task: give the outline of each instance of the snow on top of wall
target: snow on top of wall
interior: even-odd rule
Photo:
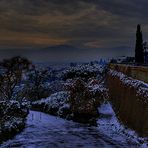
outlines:
[[[118,77],[124,85],[131,87],[134,87],[137,91],[137,95],[142,96],[147,100],[144,101],[148,101],[148,83],[146,83],[142,81],[135,79],[132,78],[127,76],[127,75],[124,74],[120,72],[118,72],[114,70],[110,70],[109,73],[111,75],[114,77]]]

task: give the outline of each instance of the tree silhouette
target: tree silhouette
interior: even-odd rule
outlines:
[[[21,81],[23,73],[24,72],[28,70],[31,63],[25,58],[20,57],[18,56],[19,57],[14,57],[10,59],[6,59],[1,62],[0,63],[0,70],[1,68],[0,77],[0,96],[1,100],[2,98],[7,100],[12,99],[12,97],[14,93],[15,88]]]
[[[135,62],[138,64],[143,64],[144,62],[144,52],[143,45],[143,41],[141,27],[138,23],[137,27],[136,38],[135,56]]]
[[[28,77],[27,81],[26,90],[24,91],[27,99],[32,100],[30,101],[35,101],[41,99],[41,98],[45,98],[49,96],[51,92],[50,88],[46,87],[47,84],[46,84],[50,77],[50,74],[47,69],[44,69],[36,68],[34,65],[31,70],[28,74],[27,77]]]

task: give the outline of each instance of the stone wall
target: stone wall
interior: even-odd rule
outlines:
[[[142,136],[148,136],[148,84],[141,81],[136,80],[125,75],[123,73],[112,70],[109,70],[108,74],[107,75],[106,83],[109,89],[110,98],[113,105],[115,109],[118,116],[123,123],[129,127],[135,130]]]

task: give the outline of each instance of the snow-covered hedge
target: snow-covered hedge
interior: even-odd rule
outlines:
[[[104,67],[104,65],[94,64],[90,65],[92,64],[81,64],[79,65],[75,66],[77,67],[70,67],[64,71],[63,70],[62,77],[64,80],[76,78],[81,78],[85,80],[87,80],[92,77],[97,77],[99,74],[99,76],[103,73],[105,65]]]
[[[59,116],[64,118],[71,119],[75,121],[86,123],[94,122],[96,117],[98,117],[99,114],[97,108],[101,103],[101,101],[104,101],[107,97],[107,91],[103,86],[101,83],[100,85],[98,80],[92,80],[88,83],[86,83],[81,79],[75,79],[77,80],[70,81],[65,83],[65,85],[66,91],[62,91],[52,94],[50,97],[36,101],[32,103],[32,108],[36,110],[38,110],[49,113],[50,114]]]
[[[68,104],[69,92],[65,91],[60,91],[62,92],[58,92],[53,94],[49,97],[44,99],[38,100],[40,101],[36,101],[32,103],[32,108],[37,110],[41,110],[41,111],[49,113],[53,115],[56,115],[61,117],[68,118],[68,116],[70,113],[70,104]]]
[[[28,113],[28,109],[27,108],[26,103],[22,103],[21,105],[18,101],[0,101],[0,142],[2,142],[2,141],[7,139],[14,135],[16,133],[20,131],[25,125],[25,117],[26,117]]]
[[[5,117],[4,118],[8,116],[20,116],[22,117],[26,115],[28,110],[27,111],[26,104],[24,103],[21,104],[17,101],[0,101],[0,114],[1,112],[0,116],[1,118]]]

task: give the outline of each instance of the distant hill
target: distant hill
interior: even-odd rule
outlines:
[[[70,45],[55,45],[55,46],[49,46],[49,47],[42,48],[42,50],[54,50],[55,51],[55,50],[58,50],[59,51],[59,48],[61,51],[67,51],[67,50],[71,49],[71,50],[75,50],[76,51],[76,50],[80,50],[81,49]],[[81,50],[82,50],[82,49]]]

